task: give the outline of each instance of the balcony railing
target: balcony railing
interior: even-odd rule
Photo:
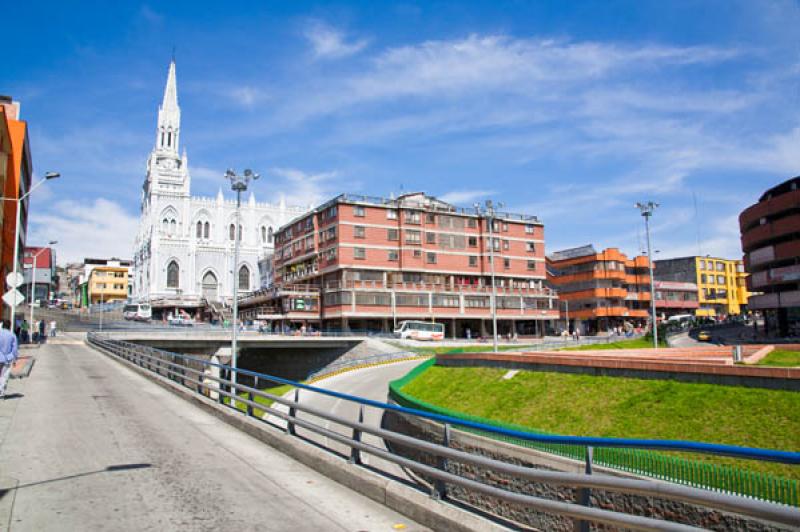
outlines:
[[[404,291],[434,292],[441,293],[446,292],[455,293],[489,295],[492,291],[491,286],[477,285],[451,285],[443,283],[410,282],[388,283],[380,281],[330,281],[325,284],[325,291],[348,289],[368,289]],[[548,288],[514,287],[503,287],[497,286],[496,291],[498,295],[540,296],[545,297],[556,297],[557,292]]]

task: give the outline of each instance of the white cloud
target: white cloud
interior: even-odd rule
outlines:
[[[251,107],[258,103],[268,99],[268,93],[264,90],[256,87],[248,86],[238,86],[229,90],[228,95],[233,102],[243,107]]]
[[[307,206],[315,206],[339,192],[335,190],[336,185],[334,181],[338,176],[338,172],[334,171],[311,173],[293,168],[276,167],[269,170],[272,175],[280,178],[283,182],[278,184],[275,189],[288,205]]]
[[[128,212],[119,204],[104,198],[98,198],[91,202],[80,202],[69,200],[58,201],[44,210],[33,210],[28,243],[35,244],[57,240],[56,251],[59,264],[75,261],[81,261],[86,257],[107,258],[114,257],[130,259],[132,254],[135,235],[139,220],[137,216]]]
[[[457,205],[466,205],[478,200],[482,200],[490,197],[496,192],[489,190],[458,190],[445,193],[445,194],[437,196],[439,200]]]
[[[329,59],[335,59],[350,56],[359,52],[365,48],[368,44],[367,40],[363,39],[347,42],[346,37],[344,33],[320,21],[312,21],[308,26],[303,33],[312,46],[315,57]]]

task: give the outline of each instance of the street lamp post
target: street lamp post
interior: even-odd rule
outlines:
[[[34,326],[34,305],[35,297],[36,281],[37,259],[39,255],[49,248],[43,248],[36,253],[32,255],[32,270],[30,302],[30,322],[29,326],[33,331],[32,327]],[[51,241],[47,244],[50,246],[57,244],[57,241]]]
[[[648,259],[650,279],[651,309],[651,323],[653,334],[653,338],[654,348],[658,348],[658,338],[656,308],[654,286],[654,274],[653,257],[651,249],[651,244],[649,224],[649,219],[653,214],[654,210],[660,205],[651,201],[645,203],[637,202],[635,205],[640,211],[645,221]]]
[[[255,181],[260,177],[259,174],[255,173],[250,169],[245,169],[242,176],[237,176],[233,169],[228,169],[223,177],[231,181],[232,190],[236,192],[236,203],[234,235],[233,293],[231,359],[231,376],[232,390],[231,405],[236,408],[235,395],[236,397],[235,387],[237,379],[238,345],[238,295],[239,259],[240,241],[242,236],[241,231],[240,215],[241,193],[247,190],[247,186],[251,180]]]
[[[496,288],[495,275],[494,252],[495,239],[494,236],[494,227],[496,212],[496,208],[503,208],[503,203],[494,204],[491,200],[486,200],[484,210],[477,202],[474,206],[479,217],[483,217],[487,222],[490,237],[489,238],[490,271],[491,279],[491,291],[490,302],[492,318],[493,338],[493,351],[498,352],[497,321]]]
[[[46,181],[60,177],[60,174],[56,172],[47,172],[42,180],[33,185],[25,194],[18,198],[8,198],[4,197],[0,198],[4,201],[13,201],[17,202],[16,211],[15,239],[13,260],[14,266],[13,273],[15,278],[18,273],[19,251],[19,240],[21,220],[21,209],[22,203],[26,197],[30,195],[36,188]],[[15,319],[16,307],[11,305],[10,324],[12,331],[15,325]]]

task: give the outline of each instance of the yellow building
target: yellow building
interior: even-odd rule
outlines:
[[[698,297],[699,307],[696,311],[697,317],[722,317],[741,314],[745,309],[750,294],[747,290],[745,280],[747,275],[741,260],[734,260],[705,256],[693,256],[680,258],[655,261],[655,279],[661,281],[673,281],[695,283],[698,287]]]
[[[742,260],[732,260],[710,257],[696,257],[696,262],[699,308],[696,314],[700,316],[720,317],[726,315],[740,315],[746,305],[750,294],[747,290],[745,280],[747,275],[744,269]]]
[[[102,303],[127,300],[128,294],[128,268],[124,267],[98,265],[93,268],[90,274],[88,285],[88,296],[91,304]]]

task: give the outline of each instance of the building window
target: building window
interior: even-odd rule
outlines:
[[[421,258],[421,250],[417,249],[414,249],[413,252],[413,257],[416,258]]]
[[[405,222],[413,224],[420,224],[420,215],[419,211],[413,211],[409,210],[405,212]]]
[[[407,244],[421,244],[421,232],[414,230],[406,230],[405,233],[405,240]]]
[[[701,274],[701,283],[707,283],[707,278],[706,274]]]
[[[436,242],[436,234],[431,232],[427,232],[426,235],[426,243],[431,244],[435,244]]]
[[[364,217],[365,215],[365,210],[363,206],[354,206],[353,209],[354,216],[359,217]]]
[[[527,261],[527,270],[531,271],[535,271],[536,269],[536,261]]]
[[[399,260],[399,255],[398,251],[394,250],[389,250],[388,253],[388,260],[393,262]]]
[[[510,260],[509,258],[505,258],[503,259],[504,263],[504,269],[510,269],[511,263],[510,265]]]
[[[202,238],[203,224],[201,221],[198,221],[196,225],[196,238],[198,239]]]
[[[386,211],[387,216],[387,219],[393,220],[397,220],[398,216],[397,211],[390,209]]]
[[[268,228],[267,239],[268,243],[272,243],[273,241],[273,228],[271,227]]]
[[[469,266],[472,267],[477,267],[478,265],[478,257],[476,256],[469,256]]]
[[[508,240],[503,240],[503,250],[509,250],[510,248],[510,244]]]
[[[503,222],[502,225],[502,230],[503,232],[507,232],[509,231],[509,227],[507,223],[505,222]]]
[[[436,253],[433,253],[429,252],[427,253],[426,254],[426,263],[429,264],[436,264],[437,260],[436,259]]]
[[[364,260],[366,259],[366,249],[364,248],[354,248],[354,257],[355,259]]]
[[[207,220],[204,224],[204,237],[205,239],[209,239],[210,237],[210,224]]]
[[[354,237],[357,238],[364,239],[366,236],[366,228],[363,226],[354,226]]]
[[[725,267],[724,263],[720,262],[717,262],[716,265],[716,270],[719,271],[724,271]]]
[[[726,284],[725,283],[725,279],[724,276],[718,275],[717,278],[717,284],[722,285]]]
[[[467,227],[473,229],[477,227],[477,220],[474,218],[468,218],[467,221]]]
[[[239,270],[238,275],[238,290],[250,290],[250,270],[246,265],[242,265]]]
[[[705,269],[705,260],[700,260],[699,263],[699,268],[701,269]]]
[[[526,247],[527,251],[531,253],[534,253],[536,250],[535,243],[533,242],[527,242]]]
[[[171,261],[167,267],[167,288],[179,288],[179,267],[176,261]]]
[[[267,230],[265,226],[262,226],[261,229],[261,237],[262,243],[266,243],[267,241]]]
[[[478,243],[477,237],[470,236],[469,238],[468,236],[468,246],[471,247],[477,247]]]
[[[435,224],[436,218],[435,214],[433,213],[426,213],[426,223],[431,224]]]
[[[229,229],[229,238],[231,241],[235,240],[235,233],[236,231],[235,226],[234,224],[230,224]]]
[[[529,234],[533,234],[534,232],[534,226],[530,224],[527,224],[525,227],[525,233]]]
[[[397,229],[388,229],[387,232],[387,239],[390,241],[398,241],[399,239],[399,230]]]
[[[177,228],[176,220],[172,219],[170,222],[170,230],[169,234],[171,235],[175,235],[177,232],[176,228]]]

